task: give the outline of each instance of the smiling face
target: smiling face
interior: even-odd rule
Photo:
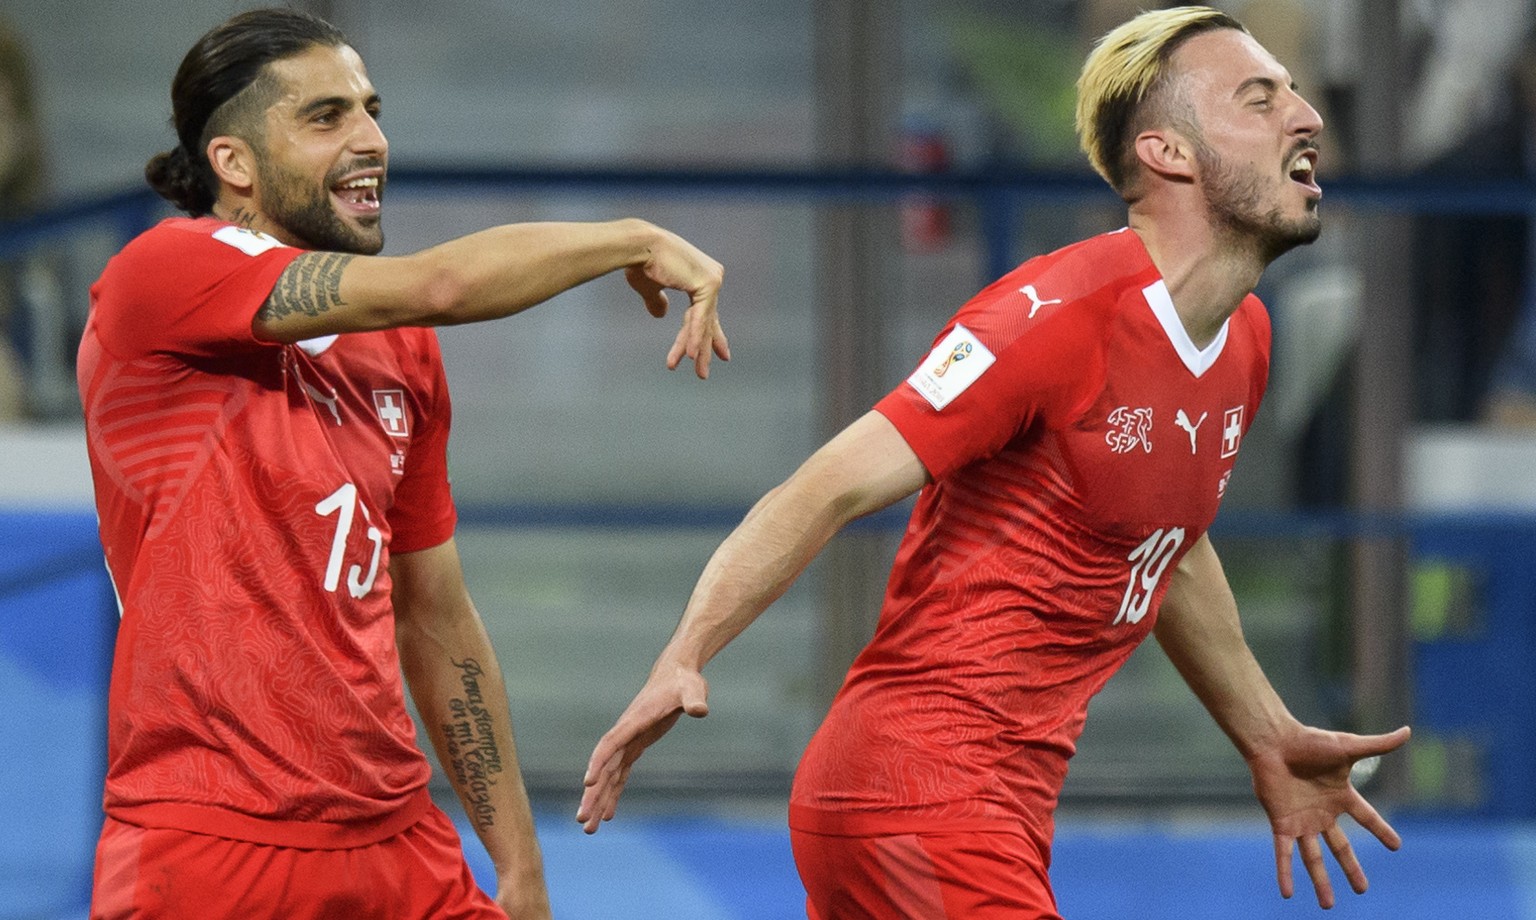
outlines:
[[[1269,259],[1296,246],[1316,239],[1321,229],[1318,206],[1322,193],[1314,178],[1319,153],[1315,137],[1323,128],[1320,116],[1296,91],[1287,71],[1249,35],[1234,29],[1219,29],[1192,37],[1174,52],[1171,63],[1181,84],[1177,87],[1192,113],[1196,175],[1214,223],[1232,233],[1252,240]]]
[[[256,153],[256,181],[252,193],[258,209],[285,242],[316,249],[374,255],[383,247],[381,208],[389,146],[377,123],[381,103],[356,52],[348,46],[315,46],[298,55],[268,65],[277,84],[277,99],[265,110],[262,136],[251,141]]]

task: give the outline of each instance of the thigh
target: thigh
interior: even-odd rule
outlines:
[[[808,894],[806,911],[810,920],[881,920],[896,917],[932,920],[1060,920],[1044,864],[1037,849],[1024,835],[1007,833],[910,834],[863,837],[843,837],[791,831],[795,860]]]
[[[505,920],[506,916],[489,895],[479,888],[463,855],[462,842],[451,820],[437,808],[433,808],[412,827],[379,845],[378,854],[362,854],[370,860],[375,886],[398,885],[397,901],[383,905],[389,918],[421,918],[425,920]]]
[[[178,920],[184,918],[275,917],[282,894],[281,878],[286,875],[279,847],[263,847],[224,838],[169,829],[140,827],[107,817],[95,852],[91,920]]]
[[[107,818],[97,849],[91,920],[177,920],[181,918],[247,920],[320,920],[338,917],[387,920],[505,920],[492,899],[478,888],[464,859],[457,833],[447,817],[434,808],[421,821],[406,830],[379,843],[347,849],[315,850],[272,846],[168,829],[142,828]]]

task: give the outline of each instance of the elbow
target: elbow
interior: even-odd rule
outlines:
[[[441,326],[464,322],[463,312],[468,299],[469,286],[462,273],[452,265],[430,259],[418,259],[419,264],[410,276],[411,282],[401,288],[399,302],[401,315],[391,318],[390,325]]]
[[[811,530],[824,531],[830,536],[870,510],[869,503],[861,491],[840,480],[833,470],[822,469],[811,463],[804,467],[764,498],[764,503],[779,502],[798,509],[797,514]]]
[[[420,284],[418,294],[418,311],[421,324],[434,326],[451,325],[462,321],[461,314],[467,299],[467,285],[461,275],[450,266],[435,266],[426,273]]]
[[[850,490],[824,493],[824,513],[826,524],[835,530],[840,530],[855,519],[862,517],[871,511],[872,506],[863,493]]]

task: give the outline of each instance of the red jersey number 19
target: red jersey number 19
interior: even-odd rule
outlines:
[[[361,507],[364,520],[368,524],[367,535],[373,545],[372,558],[366,577],[362,577],[362,565],[353,564],[348,572],[347,587],[352,597],[361,599],[371,591],[376,578],[382,549],[382,535],[376,527],[372,526],[367,508],[358,499],[356,486],[349,481],[315,505],[315,511],[323,517],[338,512],[338,519],[325,574],[324,588],[328,591],[336,591],[339,585],[344,553],[357,509]]]
[[[1127,561],[1131,565],[1127,588],[1118,613],[1112,625],[1124,622],[1136,624],[1145,616],[1157,587],[1170,562],[1182,544],[1185,536],[1184,527],[1172,527],[1155,531],[1129,554]]]

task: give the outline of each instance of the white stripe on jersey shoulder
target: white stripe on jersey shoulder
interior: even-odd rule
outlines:
[[[275,238],[257,231],[231,225],[222,227],[213,233],[212,237],[251,256],[255,256],[272,249],[284,247],[283,243]]]
[[[1160,279],[1142,290],[1144,297],[1182,361],[1194,376],[1199,377],[1212,367],[1223,351],[1228,336],[1230,319],[1224,322],[1215,338],[1203,349],[1196,347],[1178,315],[1164,280]]]
[[[311,356],[318,356],[331,347],[338,338],[338,334],[331,334],[298,341],[296,345]]]

